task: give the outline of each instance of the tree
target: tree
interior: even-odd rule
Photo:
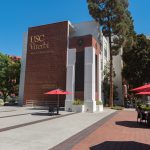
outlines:
[[[108,37],[109,41],[110,57],[110,88],[109,105],[112,106],[113,106],[113,55],[117,55],[119,51],[120,48],[125,45],[125,44],[129,38],[130,37],[129,30],[129,26],[133,23],[131,19],[131,16],[128,10],[128,0],[87,0],[88,4],[88,7],[90,15],[99,23],[100,27],[102,30],[104,36]]]
[[[128,82],[131,87],[136,87],[150,82],[150,70],[149,72],[150,64],[150,40],[146,38],[146,36],[142,34],[136,36],[135,45],[134,45],[131,47],[126,46],[124,49],[123,57],[124,65],[125,63],[123,70],[123,75],[124,77]]]
[[[109,69],[110,65],[108,64],[106,64],[104,70],[104,75],[103,88],[104,100],[105,104],[108,104],[109,95],[110,87],[109,81],[110,79],[110,74],[109,76],[110,72],[110,67]],[[113,92],[113,96],[115,100],[118,96],[117,90],[117,86],[113,85],[113,90],[114,88]],[[114,69],[113,70],[113,77],[117,76],[116,75]]]
[[[0,90],[2,94],[4,101],[5,102],[8,95],[13,94],[18,95],[19,85],[20,69],[20,60],[16,59],[15,59],[12,57],[5,55],[1,53],[0,54]]]

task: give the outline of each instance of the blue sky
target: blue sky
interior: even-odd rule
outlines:
[[[88,12],[86,1],[87,0],[32,0],[0,0],[1,4],[0,5],[0,51],[6,54],[21,56],[22,52],[22,37],[23,33],[27,31],[29,27],[56,22],[67,20],[71,20],[70,21],[75,23],[77,22],[88,21],[92,20]],[[129,0],[130,4],[130,10],[134,20],[135,28],[136,32],[139,33],[143,33],[150,36],[150,0]]]

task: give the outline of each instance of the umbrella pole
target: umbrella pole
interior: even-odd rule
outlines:
[[[58,97],[57,108],[57,114],[59,114],[59,95],[58,93]]]
[[[58,96],[58,100],[57,107],[59,107],[59,93]]]

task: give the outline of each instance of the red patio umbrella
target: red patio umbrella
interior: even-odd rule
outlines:
[[[136,94],[138,95],[150,95],[150,91],[148,92],[140,92]]]
[[[61,89],[54,89],[56,90],[52,90],[48,92],[44,93],[45,94],[54,95],[58,95],[57,103],[57,107],[59,107],[59,95],[64,95],[73,94],[71,92],[65,91]]]
[[[150,84],[146,84],[146,85],[135,88],[130,91],[139,92],[146,92],[150,91]]]

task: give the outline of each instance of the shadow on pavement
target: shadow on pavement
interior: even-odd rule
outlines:
[[[28,110],[48,110],[48,107],[30,107],[28,108],[26,109]]]
[[[32,115],[43,116],[59,116],[61,114],[52,113],[54,114],[48,113],[42,113],[36,112],[38,113],[32,113]]]
[[[134,141],[106,141],[108,142],[104,142],[100,144],[90,147],[90,150],[150,150],[150,145],[136,142]]]
[[[48,110],[49,107],[48,106],[45,106],[41,107],[28,107],[27,110]],[[65,108],[64,107],[60,107],[59,110],[61,111],[65,111]]]
[[[1,111],[0,112],[12,112],[17,110],[3,110]]]
[[[141,123],[137,123],[136,121],[117,121],[116,124],[117,125],[128,127],[133,128],[149,128],[147,124],[145,122]]]

